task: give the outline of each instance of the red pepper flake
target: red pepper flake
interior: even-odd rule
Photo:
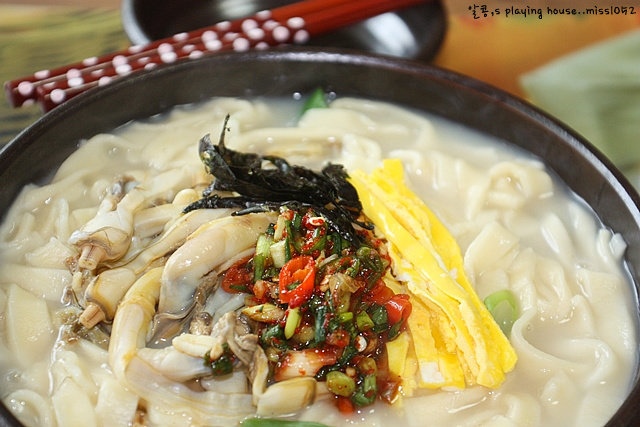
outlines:
[[[253,280],[253,271],[248,267],[248,263],[252,256],[247,257],[239,260],[232,265],[226,272],[221,284],[222,289],[230,293],[235,293],[248,292],[248,289]]]
[[[353,404],[349,398],[347,397],[340,396],[336,396],[336,405],[341,414],[347,415],[351,415],[355,410],[355,408]]]

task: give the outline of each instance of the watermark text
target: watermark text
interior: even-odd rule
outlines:
[[[528,6],[524,7],[518,6],[514,6],[498,8],[489,8],[483,4],[473,4],[468,7],[474,19],[479,19],[491,16],[503,16],[507,18],[514,17],[533,17],[541,19],[545,16],[580,15],[602,16],[613,15],[634,15],[638,13],[638,9],[634,6],[606,6],[602,7],[596,6],[581,8],[570,8],[552,7],[550,6],[538,8]]]

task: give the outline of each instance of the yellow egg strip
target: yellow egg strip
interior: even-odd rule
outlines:
[[[439,327],[437,318],[431,314],[435,311],[428,309],[418,301],[414,301],[413,311],[408,320],[409,329],[415,344],[415,352],[419,367],[419,386],[431,388],[450,387],[461,389],[465,387],[465,374],[458,360],[457,354],[447,351],[447,345],[437,332]]]
[[[390,242],[397,248],[403,259],[408,261],[412,268],[403,269],[411,273],[412,279],[408,282],[410,293],[424,304],[438,307],[447,318],[451,328],[449,332],[441,329],[431,336],[439,335],[442,339],[442,347],[451,348],[452,343],[446,341],[453,338],[461,367],[466,374],[468,384],[479,384],[494,388],[500,385],[505,377],[504,373],[512,368],[515,361],[515,353],[495,322],[482,303],[463,273],[461,255],[454,239],[437,219],[419,200],[404,184],[401,164],[397,161],[386,161],[383,169],[379,169],[370,176],[358,170],[351,175],[351,181],[357,191],[363,204],[363,210]],[[495,341],[493,327],[503,337]],[[440,348],[441,360],[446,353]],[[452,359],[450,351],[447,360]]]
[[[478,296],[465,273],[462,255],[457,242],[435,215],[404,183],[404,177],[402,165],[399,160],[386,160],[383,168],[374,173],[374,177],[378,176],[376,182],[393,182],[402,200],[414,217],[424,224],[430,226],[430,236],[433,243],[448,271],[456,271],[456,280],[468,294],[471,299],[473,308],[462,305],[462,308],[466,310],[468,316],[472,315],[471,311],[478,310],[485,328],[489,335],[488,339],[498,351],[498,360],[505,373],[512,370],[517,360],[517,356],[512,346]]]
[[[417,386],[424,388],[435,388],[448,387],[461,389],[465,387],[465,375],[457,356],[455,342],[444,337],[452,337],[453,333],[445,333],[443,338],[439,332],[440,329],[451,330],[447,323],[443,326],[440,321],[446,317],[437,306],[432,305],[428,307],[414,299],[412,313],[408,319],[409,333],[413,346],[405,349],[405,354],[399,358],[399,352],[388,352],[390,370],[396,374],[398,364],[404,363],[403,382],[403,391],[410,394],[415,386],[414,376],[419,372]],[[406,292],[402,285],[391,275],[387,274],[383,279],[388,287],[396,294]],[[402,262],[396,248],[390,243],[391,258],[398,264]],[[400,274],[417,276],[412,270]],[[396,341],[387,342],[387,350],[389,351],[389,345]],[[391,369],[392,364],[397,368]],[[413,277],[419,282],[419,278]]]
[[[462,286],[472,299],[473,304],[479,312],[485,326],[490,334],[490,340],[503,350],[500,354],[499,360],[502,367],[505,372],[512,370],[517,360],[517,356],[512,346],[497,324],[469,281],[464,269],[464,263],[461,251],[455,239],[437,217],[420,198],[407,187],[404,182],[404,173],[401,161],[394,159],[388,159],[384,161],[383,168],[375,170],[373,175],[378,183],[381,181],[389,183],[392,181],[402,200],[407,204],[417,209],[411,209],[412,215],[421,222],[430,226],[430,234],[433,244],[449,271],[457,271],[456,281]]]
[[[438,306],[427,300],[418,300],[412,296],[412,312],[408,320],[409,331],[415,346],[413,352],[417,361],[419,374],[418,385],[424,388],[452,387],[461,389],[465,387],[465,374],[458,357],[455,335],[446,315]],[[407,283],[422,284],[417,286],[427,286],[414,269],[403,266],[405,263],[393,243],[389,243],[389,254],[393,261],[395,273]],[[385,283],[396,293],[405,292],[394,278],[385,277]]]
[[[371,219],[390,242],[394,242],[398,248],[403,258],[410,261],[414,270],[419,274],[422,280],[418,282],[414,280],[408,281],[409,289],[414,297],[423,298],[438,306],[446,315],[452,323],[456,332],[454,336],[456,346],[471,371],[473,378],[479,374],[479,364],[476,360],[479,356],[481,364],[486,361],[486,345],[482,340],[481,336],[472,336],[472,332],[477,332],[477,328],[468,328],[457,308],[460,302],[465,299],[462,289],[441,269],[437,260],[403,227],[399,223],[380,199],[366,189],[365,185],[361,180],[359,174],[352,174],[351,179],[359,194],[364,213]],[[363,180],[368,178],[362,175]]]

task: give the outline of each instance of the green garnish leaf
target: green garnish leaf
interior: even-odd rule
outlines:
[[[305,103],[301,111],[301,115],[307,111],[311,109],[318,108],[328,108],[328,103],[325,92],[323,88],[319,87],[313,92]]]
[[[222,346],[224,351],[222,355],[215,359],[212,359],[209,352],[205,353],[204,360],[205,365],[210,366],[212,370],[212,376],[224,376],[232,373],[233,369],[233,362],[234,356],[226,342]]]
[[[494,292],[485,298],[484,303],[494,319],[505,335],[509,335],[514,322],[517,318],[517,302],[513,293],[507,289]]]

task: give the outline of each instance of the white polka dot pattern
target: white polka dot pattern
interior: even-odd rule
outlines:
[[[58,81],[52,90],[43,89],[41,93],[48,109],[52,108],[68,99],[72,89],[78,90],[84,87],[103,86],[118,77],[127,75],[139,69],[150,69],[163,64],[169,64],[181,59],[195,59],[203,56],[205,51],[211,53],[229,50],[245,52],[252,48],[265,49],[270,46],[293,43],[300,44],[305,43],[309,37],[303,17],[293,17],[281,22],[272,20],[270,11],[263,11],[250,18],[243,20],[237,25],[227,21],[216,24],[213,28],[202,32],[195,37],[191,37],[188,33],[180,33],[171,37],[171,42],[163,42],[151,48],[140,46],[128,50],[128,55],[118,54],[106,63],[98,63],[97,58],[89,58],[83,61],[87,67],[83,73],[77,69],[71,69],[66,74],[66,80]],[[29,85],[22,85],[21,94],[28,95]],[[97,66],[102,68],[90,70]]]
[[[305,44],[310,37],[377,14],[419,3],[425,0],[307,0],[271,10],[261,11],[248,18],[235,21],[224,21],[204,29],[176,34],[166,39],[144,45],[134,45],[124,51],[103,56],[87,58],[77,64],[50,70],[41,70],[32,75],[5,83],[5,91],[12,106],[17,107],[38,101],[43,111],[47,111],[78,94],[96,86],[103,86],[118,78],[143,69],[147,70],[184,59],[196,59],[208,54],[224,51],[245,52],[253,48],[263,50],[271,46],[287,44]]]

